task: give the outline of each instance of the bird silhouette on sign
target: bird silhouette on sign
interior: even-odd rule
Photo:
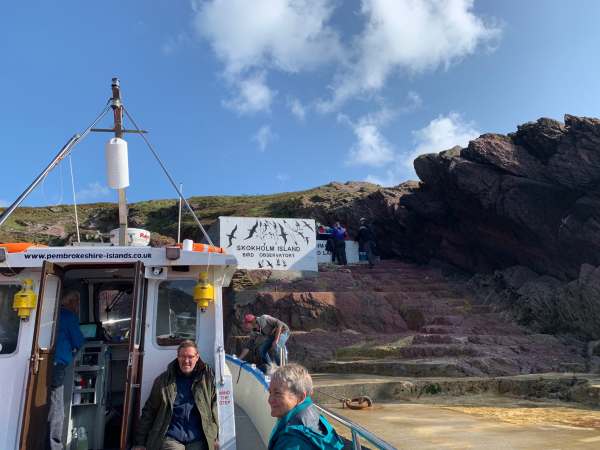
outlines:
[[[233,229],[232,229],[231,233],[226,235],[228,239],[228,244],[227,248],[231,247],[232,245],[232,241],[235,237],[235,234],[237,230],[237,223]]]
[[[304,221],[302,221],[305,226],[311,231],[314,232],[313,228],[311,227],[309,223],[303,220]]]
[[[268,260],[266,260],[267,265],[272,268],[273,268],[273,264]]]
[[[247,240],[251,238],[255,233],[258,227],[259,223],[257,220],[255,224],[253,227],[249,229],[249,233],[247,237],[243,240]]]
[[[283,267],[287,267],[285,260],[282,260],[282,263]]]
[[[279,259],[277,259],[276,264],[276,266],[280,266],[281,264]]]
[[[262,265],[261,261],[258,261],[258,266],[259,268],[263,268],[263,263]]]
[[[280,231],[279,236],[281,236],[282,237],[284,241],[284,245],[287,244],[287,236],[288,236],[285,232],[282,225],[280,223],[279,228],[280,226]]]

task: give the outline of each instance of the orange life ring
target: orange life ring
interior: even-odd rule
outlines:
[[[219,253],[224,254],[225,252],[223,248],[222,247],[212,246],[200,243],[193,243],[193,245],[192,250],[198,252]],[[177,247],[182,248],[183,244],[179,243],[181,244],[176,244]]]
[[[2,247],[6,249],[8,253],[20,253],[24,252],[28,249],[33,247],[34,248],[44,248],[49,246],[33,243],[0,243],[0,247]]]

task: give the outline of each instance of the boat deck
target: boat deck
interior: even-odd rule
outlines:
[[[236,435],[236,446],[237,450],[262,450],[267,448],[263,443],[256,429],[245,411],[241,407],[236,404],[235,409]]]

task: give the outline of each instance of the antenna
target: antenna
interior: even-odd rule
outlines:
[[[113,110],[114,120],[114,132],[116,138],[123,138],[123,112],[120,91],[120,84],[118,78],[112,78],[112,91],[111,106]],[[125,246],[127,241],[127,204],[125,188],[119,188],[118,191],[119,228],[119,246]]]
[[[179,197],[178,224],[177,243],[181,243],[181,228],[182,208],[182,198],[181,196]],[[182,195],[183,192],[183,185],[184,184],[180,183],[180,188],[179,190]]]
[[[122,138],[125,133],[146,133],[146,130],[128,130],[123,128],[123,105],[121,99],[120,83],[118,78],[114,77],[111,84],[112,96],[109,100],[109,104],[113,111],[114,125],[113,129],[99,128],[92,128],[91,131],[96,132],[105,132],[114,133],[115,139],[110,141],[107,145],[107,163],[109,167],[109,185],[118,191],[119,231],[119,246],[127,246],[127,218],[128,210],[125,190],[129,183],[127,153],[127,144]]]

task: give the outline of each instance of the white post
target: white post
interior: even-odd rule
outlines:
[[[209,281],[214,285],[215,300],[203,313],[197,308],[197,327],[196,334],[201,357],[214,368],[217,393],[217,401],[220,431],[219,429],[220,450],[236,450],[236,437],[233,390],[232,376],[225,362],[223,323],[222,286],[219,281],[223,279],[222,274],[214,272],[224,270],[224,268],[217,269],[213,267],[209,273]]]

